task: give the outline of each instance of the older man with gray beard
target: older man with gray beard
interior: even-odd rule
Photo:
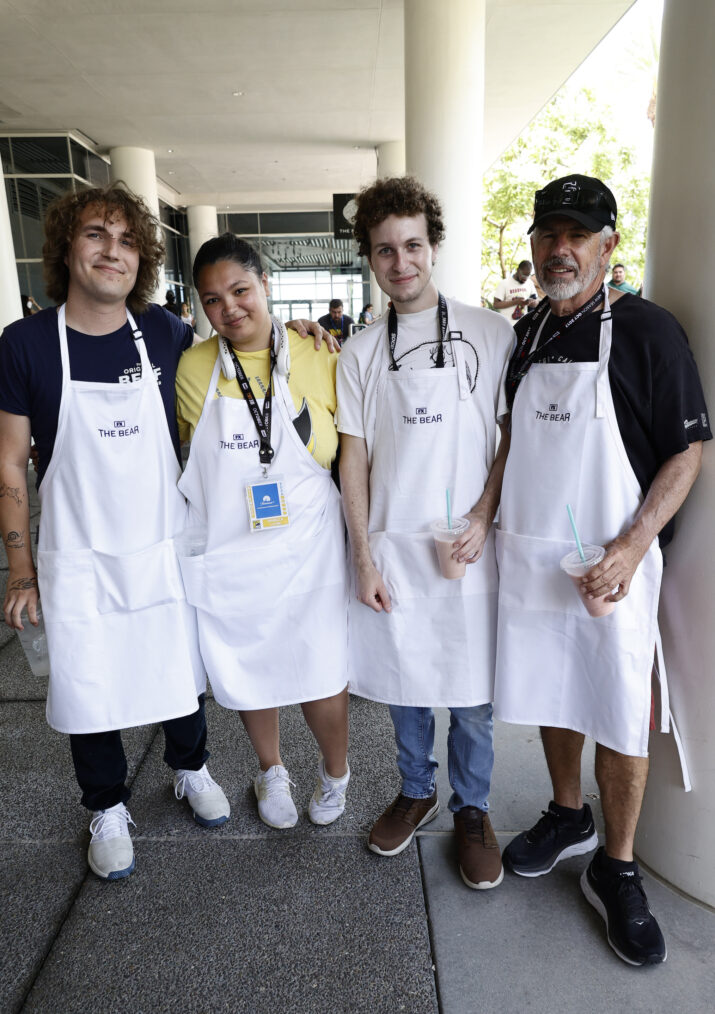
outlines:
[[[682,328],[668,312],[630,294],[610,291],[603,283],[610,258],[618,243],[616,198],[600,180],[571,174],[537,192],[531,234],[534,269],[546,297],[533,313],[516,324],[516,342],[507,377],[507,400],[511,407],[511,442],[504,478],[497,546],[501,582],[494,715],[509,722],[540,725],[554,797],[533,828],[517,836],[504,851],[505,864],[522,877],[547,874],[561,859],[590,852],[599,845],[592,815],[580,792],[581,753],[586,734],[596,741],[596,771],[605,821],[605,847],[600,847],[581,879],[582,891],[606,922],[609,945],[630,965],[656,964],[666,959],[665,941],[645,896],[632,850],[647,774],[653,662],[657,657],[661,732],[669,729],[668,697],[657,620],[663,549],[672,536],[672,521],[699,472],[703,441],[712,438],[696,366]],[[567,505],[571,507],[584,544],[576,554]],[[568,553],[576,556],[571,581],[559,564]]]

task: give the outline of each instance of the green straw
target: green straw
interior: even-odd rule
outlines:
[[[447,487],[446,492],[446,506],[448,525],[448,529],[452,530],[453,525],[452,524],[451,499],[450,491]]]
[[[580,557],[582,562],[586,562],[585,556],[576,526],[572,510],[571,505],[567,503],[566,507],[572,530]]]

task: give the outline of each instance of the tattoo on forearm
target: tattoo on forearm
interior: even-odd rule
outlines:
[[[24,531],[9,531],[6,540],[6,547],[8,550],[13,549],[25,549],[25,543],[24,538],[25,532]]]
[[[4,483],[0,483],[0,498],[7,496],[14,500],[18,506],[22,506],[22,498],[20,494],[20,487],[11,487]]]
[[[37,586],[37,578],[21,578],[12,582],[8,590],[12,591],[29,589]]]

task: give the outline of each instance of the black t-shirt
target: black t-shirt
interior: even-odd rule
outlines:
[[[631,466],[645,496],[658,470],[670,457],[687,449],[689,443],[712,438],[704,396],[696,365],[684,331],[676,319],[666,310],[637,296],[626,294],[612,303],[612,343],[608,371],[617,422]],[[600,313],[588,315],[546,347],[538,362],[590,362],[598,360],[600,325]],[[566,319],[550,314],[540,336],[539,346],[546,342]],[[532,314],[515,324],[517,343],[534,319]],[[660,533],[661,547],[672,539],[674,524],[671,520]]]
[[[350,334],[350,328],[354,323],[353,319],[344,314],[339,322],[334,321],[329,313],[318,319],[318,323],[323,327],[331,334],[338,339],[341,344]]]
[[[0,410],[30,418],[32,434],[38,451],[38,486],[51,459],[56,433],[61,395],[62,369],[56,308],[51,308],[7,326],[0,339]],[[110,334],[99,336],[87,335],[67,328],[71,378],[83,381],[129,383],[141,374],[140,359],[128,321],[122,328]],[[146,312],[135,319],[143,334],[148,355],[158,379],[170,434],[178,458],[180,445],[175,408],[175,373],[181,353],[193,342],[193,329],[159,306],[151,304]]]

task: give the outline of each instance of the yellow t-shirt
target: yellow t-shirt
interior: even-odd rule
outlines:
[[[338,439],[334,418],[336,407],[336,381],[337,355],[329,353],[325,345],[316,353],[312,338],[301,339],[296,332],[289,330],[290,374],[288,385],[296,411],[300,416],[296,428],[307,448],[322,467],[329,469],[337,451]],[[192,438],[199,419],[218,352],[218,338],[214,337],[186,350],[180,359],[176,380],[176,407],[181,441]],[[270,352],[266,350],[236,353],[257,399],[262,401],[268,381],[270,366]],[[218,385],[221,396],[243,398],[238,381],[228,380],[220,371]]]

